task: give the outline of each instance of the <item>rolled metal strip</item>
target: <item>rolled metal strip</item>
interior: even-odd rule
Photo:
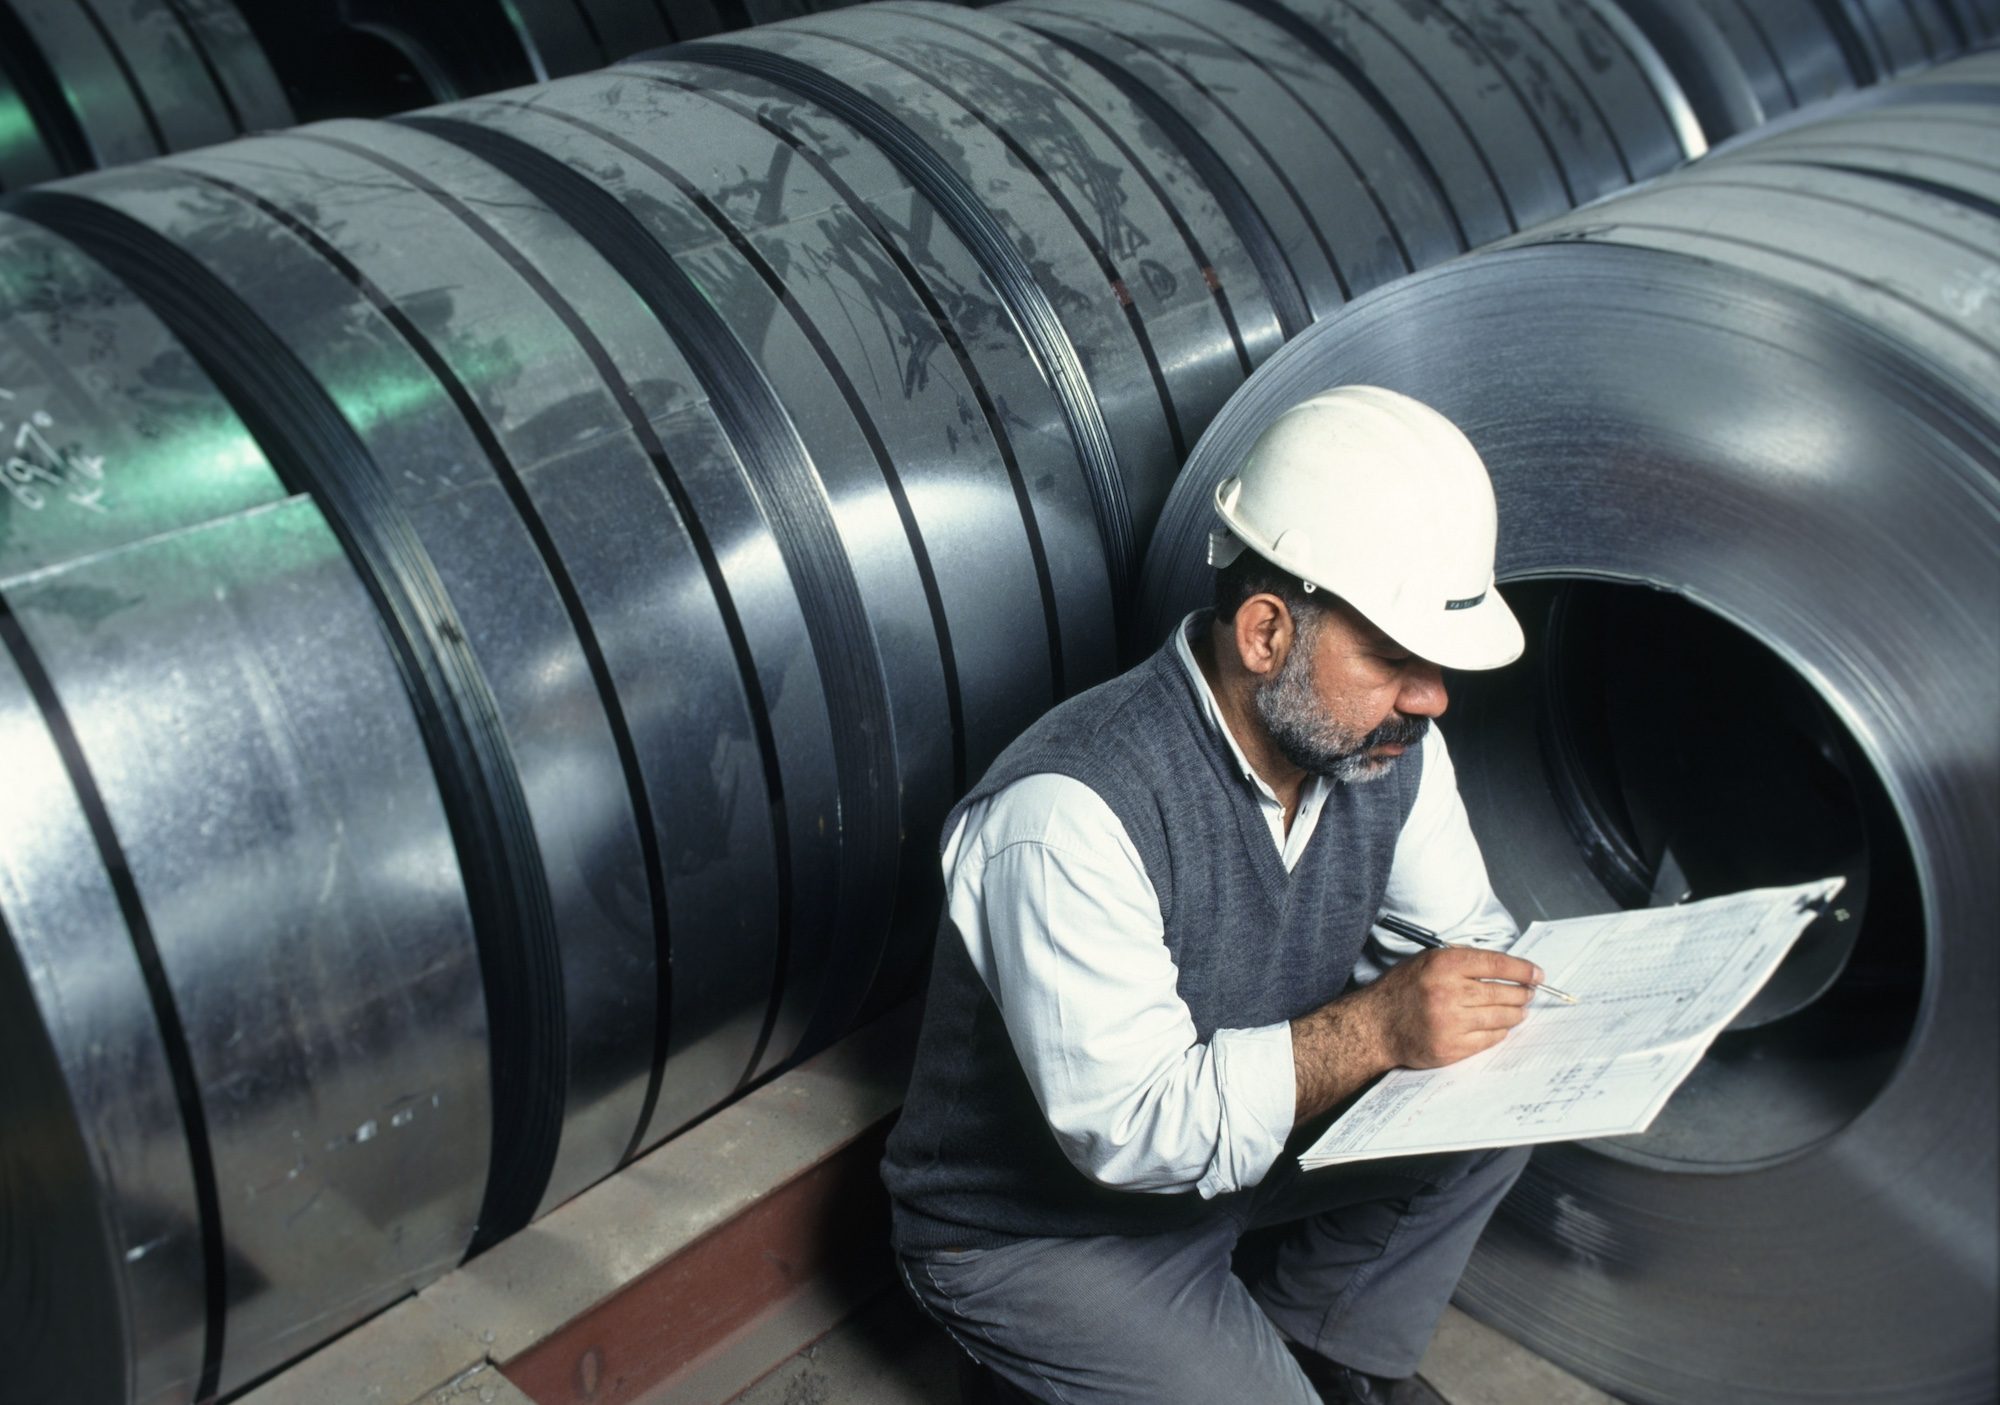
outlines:
[[[1952,0],[1951,8],[1967,38],[1968,49],[1976,49],[2000,38],[2000,4],[1993,0]]]
[[[812,170],[750,187],[717,171],[789,169],[773,136],[745,119],[672,88],[625,75],[568,84],[556,105],[472,104],[419,120],[542,188],[573,187],[551,197],[608,245],[616,239],[573,173],[622,205],[628,232],[651,236],[651,259],[631,261],[633,285],[651,290],[659,259],[681,263],[728,326],[764,328],[745,348],[799,430],[867,608],[869,635],[848,640],[885,678],[904,847],[894,866],[918,873],[931,866],[930,839],[953,797],[1034,712],[1002,685],[1052,655],[1039,577],[1017,507],[998,449],[934,339],[927,357],[906,336],[929,319],[913,291]],[[793,944],[773,997],[774,1026],[757,1066],[771,1066],[847,1027],[876,978],[904,979],[932,924],[888,910],[893,884],[871,889],[861,871],[846,875],[829,942]],[[701,164],[638,145],[663,122],[704,132]],[[1030,698],[1051,696],[1046,676],[1026,690]],[[864,859],[850,843],[842,858]]]
[[[1888,59],[1878,38],[1852,0],[1776,0],[1772,3],[1752,3],[1748,0],[1700,0],[1728,37],[1755,88],[1766,117],[1775,117],[1876,82],[1887,71]]]
[[[167,1048],[156,1020],[150,992],[88,822],[33,694],[8,648],[0,648],[0,743],[8,759],[10,780],[0,808],[0,1046],[0,1086],[14,1131],[0,1146],[0,1233],[10,1250],[0,1268],[0,1296],[11,1308],[0,1322],[0,1341],[9,1351],[11,1385],[25,1398],[189,1402],[201,1383],[208,1304],[200,1209]],[[12,619],[0,614],[0,640],[10,639]]]
[[[561,582],[638,814],[638,863],[622,867],[605,848],[586,856],[649,927],[659,958],[635,970],[631,923],[622,967],[606,942],[566,952],[564,992],[598,1052],[572,1063],[570,1107],[603,1124],[600,1136],[570,1128],[573,1145],[598,1145],[597,1168],[724,1099],[744,1076],[770,994],[781,903],[791,876],[773,871],[771,817],[784,814],[783,791],[766,774],[770,719],[744,695],[748,648],[729,624],[726,595],[709,611],[683,605],[717,592],[722,573],[676,475],[735,476],[741,469],[714,449],[714,420],[688,392],[695,380],[614,275],[566,225],[498,174],[427,142],[411,153],[445,198],[480,214],[425,220],[424,259],[413,259],[349,224],[330,234],[454,402],[498,478],[512,479],[550,575]],[[226,151],[189,166],[233,186],[256,178]],[[659,1017],[641,1028],[629,985],[657,979]],[[619,1111],[627,1084],[646,1067],[643,1098],[628,1122]],[[400,135],[373,125],[336,129],[344,137],[368,142]],[[435,297],[442,267],[453,269],[454,297]],[[520,347],[533,347],[534,376],[521,376]],[[661,647],[660,620],[673,619],[672,649]],[[648,368],[629,379],[606,361]],[[570,1178],[553,1176],[548,1199]]]
[[[1554,221],[1521,242],[1560,238],[1675,252],[1751,271],[1857,313],[1937,363],[1937,372],[1954,375],[1972,397],[2000,382],[2000,303],[1988,289],[1996,286],[1994,250],[2000,247],[2000,210],[1984,211],[1942,194],[1864,173],[1738,159],[1626,196],[1596,213]]]
[[[1282,342],[1282,335],[1263,281],[1237,240],[1219,200],[1179,146],[1120,86],[1043,36],[985,11],[914,0],[887,0],[897,12],[922,20],[926,39],[943,31],[946,73],[961,54],[995,66],[1027,95],[1039,84],[1052,89],[1073,112],[1074,131],[1110,147],[1103,154],[1130,171],[1158,207],[1176,238],[1155,253],[1156,264],[1142,264],[1149,285],[1160,291],[1163,277],[1175,276],[1168,249],[1187,260],[1199,277],[1229,339],[1226,349],[1200,315],[1209,311],[1191,288],[1161,315],[1187,317],[1195,329],[1169,350],[1169,357],[1188,361],[1187,370],[1167,372],[1181,405],[1193,401],[1192,417],[1206,423],[1201,380],[1231,389]],[[1046,143],[1052,151],[1067,145],[1070,134],[1020,121],[1007,123],[1011,137],[1031,148]],[[1128,196],[1119,203],[1134,226],[1126,238],[1135,243],[1153,238],[1145,207]]]
[[[278,76],[234,0],[167,0],[187,28],[204,66],[216,84],[236,133],[246,134],[291,126],[296,119]]]
[[[1119,2],[1088,12],[1088,24],[1136,49],[1137,74],[1166,88],[1193,118],[1250,153],[1255,164],[1243,167],[1263,208],[1287,230],[1286,252],[1299,270],[1316,316],[1354,295],[1463,247],[1455,215],[1426,167],[1413,156],[1367,93],[1329,64],[1299,64],[1297,41],[1281,28],[1224,0],[1156,4]],[[1084,21],[1059,10],[1043,10],[1054,21],[1080,28]]]
[[[557,707],[497,691],[538,681],[505,667],[524,644],[562,648],[543,574],[500,490],[485,477],[478,448],[400,336],[371,308],[361,290],[270,213],[194,176],[155,167],[107,173],[16,197],[16,208],[77,243],[134,288],[203,362],[285,475],[320,503],[378,603],[419,709],[473,904],[491,1024],[496,1132],[481,1229],[495,1235],[526,1222],[543,1195],[560,1143],[566,1057],[560,951],[541,849],[511,737],[553,736]],[[381,472],[381,462],[431,465],[444,479]],[[502,645],[479,652],[471,636],[491,630]],[[547,744],[526,754],[545,763],[563,751]],[[580,659],[555,676],[586,681]],[[496,583],[489,574],[512,558],[514,566]],[[252,298],[270,307],[273,321],[263,321]],[[564,726],[591,715],[587,702]]]
[[[1247,360],[1212,294],[1202,265],[1141,176],[1124,161],[1090,112],[996,48],[942,23],[920,29],[869,6],[840,16],[751,31],[742,41],[780,51],[821,52],[833,71],[909,122],[936,155],[951,163],[993,214],[1046,259],[1038,270],[1077,347],[1093,347],[1091,386],[1117,439],[1119,482],[1106,497],[1111,522],[1128,517],[1135,550],[1163,497],[1170,466],[1243,375]],[[1109,109],[1131,117],[1129,105],[1095,74],[1079,66],[1071,81],[1096,89]],[[1025,179],[1041,195],[1028,202],[1013,193]],[[1136,353],[1126,365],[1112,358],[1119,341]],[[1269,330],[1267,346],[1277,331],[1266,306],[1257,313]],[[1022,46],[1046,46],[1038,37],[1020,36]]]
[[[1649,41],[1685,95],[1709,147],[1765,121],[1765,110],[1748,68],[1727,31],[1706,6],[1684,0],[1615,0],[1615,6]]]
[[[1544,6],[1537,10],[1499,0],[1436,0],[1436,6],[1462,44],[1483,57],[1529,119],[1539,144],[1560,171],[1566,201],[1571,206],[1628,185],[1632,178],[1608,117],[1558,41],[1562,30],[1572,28],[1576,18],[1596,29],[1595,18],[1586,8],[1567,18]],[[1617,53],[1616,44],[1600,31],[1594,35],[1604,52]],[[1633,96],[1645,98],[1647,86],[1642,80],[1628,83]]]
[[[1910,76],[1895,86],[1901,91],[1925,84],[1952,83],[1992,84],[2000,81],[2000,49],[1988,48],[1961,57],[1946,65]]]
[[[1148,78],[1139,77],[1152,55],[1128,36],[1092,23],[1072,23],[1067,16],[1016,3],[1007,17],[1046,36],[1101,73],[1173,141],[1210,189],[1264,286],[1282,335],[1287,339],[1303,328],[1313,317],[1285,243],[1238,172],[1247,165],[1251,185],[1266,186],[1284,181],[1267,151],[1254,151],[1255,141],[1186,71],[1154,71]],[[1188,115],[1190,109],[1213,125],[1219,120],[1232,123],[1235,141],[1224,135],[1236,160],[1217,148]],[[1289,198],[1266,192],[1289,231],[1306,236],[1294,190]],[[1333,283],[1330,258],[1315,265]],[[1162,95],[1173,91],[1176,101]]]
[[[60,122],[72,131],[80,148],[73,169],[113,165],[158,155],[167,149],[165,141],[94,15],[77,0],[6,0],[32,54],[15,61],[24,65],[39,57],[39,70],[48,76],[47,106],[61,108]]]
[[[1879,76],[1888,77],[1910,72],[1952,57],[1964,49],[1967,40],[1955,9],[1945,0],[1843,0],[1854,22],[1879,57]]]
[[[589,178],[628,207],[668,255],[687,267],[731,325],[765,327],[752,350],[805,436],[866,592],[877,649],[892,685],[906,866],[919,874],[932,868],[932,839],[949,803],[1056,696],[1062,642],[1046,550],[1002,422],[974,383],[976,371],[949,347],[916,285],[826,177],[749,116],[657,79],[660,69],[650,65],[571,82],[529,104],[478,101],[412,121],[466,123],[510,136]],[[895,985],[928,950],[935,930],[927,884],[894,925],[881,979]],[[837,965],[866,975],[869,943],[883,934],[847,921]],[[701,132],[699,164],[639,144],[662,129]],[[800,972],[793,998],[818,988],[826,1022],[841,1018],[837,977]],[[878,525],[889,514],[902,526],[908,566]],[[936,666],[906,655],[928,630]],[[775,178],[745,183],[736,172],[774,172]],[[510,153],[496,146],[491,158],[507,165]]]
[[[1516,26],[1495,29],[1495,46],[1506,46],[1515,27],[1527,27],[1545,47],[1550,61],[1572,81],[1590,110],[1596,114],[1610,136],[1624,183],[1651,178],[1704,151],[1707,145],[1693,123],[1680,84],[1643,34],[1612,0],[1501,0],[1502,8],[1515,14]],[[1525,50],[1522,85],[1552,108],[1552,119],[1560,128],[1577,119],[1554,92],[1539,92],[1539,67]],[[1480,0],[1468,10],[1491,10],[1493,0]]]
[[[1264,368],[1199,445],[1156,536],[1146,617],[1158,625],[1201,598],[1209,494],[1275,413],[1330,384],[1375,383],[1418,396],[1463,426],[1492,470],[1501,511],[1499,577],[1517,600],[1536,598],[1529,580],[1628,581],[1682,597],[1670,628],[1736,637],[1801,703],[1838,719],[1883,803],[1861,807],[1877,886],[1910,866],[1901,902],[1872,897],[1863,953],[1817,1004],[1765,1028],[1728,1036],[1646,1138],[1545,1148],[1488,1232],[1460,1290],[1471,1309],[1622,1398],[1637,1400],[1976,1399],[1997,1368],[1987,1314],[1994,1264],[1995,951],[1981,924],[2000,896],[1990,856],[2000,829],[1990,778],[2000,750],[1988,721],[2000,655],[1988,602],[2000,583],[2000,426],[1989,384],[1975,397],[1850,307],[1706,260],[1635,249],[1552,244],[1485,254],[1426,272],[1311,329]],[[1555,804],[1531,705],[1546,660],[1454,684],[1459,781],[1504,897],[1518,910],[1557,914],[1608,905],[1606,888]],[[1785,700],[1759,686],[1761,713],[1775,724]],[[1851,1057],[1836,1068],[1816,1052],[1832,1036]]]
[[[923,308],[924,319],[907,327],[914,346],[940,345],[966,386],[1005,467],[1034,562],[1050,648],[1048,673],[1053,691],[1063,695],[1105,677],[1116,657],[1112,619],[1113,604],[1091,493],[1053,384],[1039,371],[1034,340],[1024,335],[971,250],[880,149],[838,119],[800,103],[790,92],[748,74],[666,61],[623,66],[619,76],[673,90],[699,105],[718,107],[776,141],[784,163],[802,163],[864,228],[875,250],[895,268]],[[759,221],[745,207],[754,191],[716,180],[712,194],[728,197],[737,219],[754,229]],[[644,110],[646,98],[627,92],[616,99]],[[978,752],[968,746],[968,768]]]
[[[367,596],[316,508],[288,494],[258,444],[178,338],[105,271],[35,226],[1,216],[7,306],[0,330],[0,411],[9,421],[4,515],[36,530],[9,534],[0,576],[6,655],[38,718],[11,697],[9,754],[42,782],[6,804],[33,804],[35,836],[13,846],[1,904],[43,1011],[91,1171],[64,1193],[102,1206],[91,1255],[108,1262],[115,1280],[106,1300],[40,1299],[56,1322],[82,1321],[108,1301],[119,1320],[95,1345],[135,1401],[191,1401],[246,1382],[455,1263],[473,1234],[489,1129],[485,1010],[460,871],[403,682]]]
[[[1291,9],[1339,32],[1352,33],[1361,22],[1408,58],[1447,105],[1460,132],[1472,146],[1501,197],[1511,222],[1519,229],[1573,206],[1579,199],[1550,130],[1517,80],[1440,0],[1431,0],[1414,7],[1391,0],[1283,0]],[[1496,24],[1525,42],[1528,37],[1517,12],[1496,12]],[[1562,82],[1562,75],[1546,75],[1540,83]]]
[[[1372,12],[1351,10],[1345,0],[1303,0],[1297,5],[1281,0],[1236,0],[1247,9],[1280,29],[1305,51],[1347,80],[1374,108],[1408,154],[1426,174],[1426,184],[1449,205],[1462,245],[1468,249],[1503,237],[1518,227],[1498,176],[1436,79],[1398,40],[1395,30],[1378,25]]]
[[[838,910],[830,926],[838,946],[793,945],[774,1000],[769,1062],[850,1023],[878,969],[889,933],[893,883],[870,886],[866,875],[898,872],[893,809],[870,797],[899,794],[910,809],[941,818],[966,744],[962,672],[941,583],[912,504],[927,475],[898,466],[940,454],[940,478],[966,476],[970,465],[936,440],[951,414],[938,404],[929,416],[893,414],[864,400],[816,311],[838,320],[836,297],[790,266],[818,258],[825,243],[766,251],[665,152],[644,150],[620,132],[642,132],[603,101],[565,103],[565,121],[550,121],[503,104],[465,109],[468,122],[437,127],[529,184],[601,249],[666,325],[678,329],[693,368],[717,403],[746,460],[761,458],[749,475],[801,597],[826,687],[842,791],[817,800],[840,807]],[[672,91],[619,77],[610,86],[685,111],[695,110]],[[812,597],[832,595],[819,576],[832,579],[852,614],[832,615]],[[753,128],[748,140],[763,149],[755,167],[770,168],[776,142]],[[790,435],[781,454],[757,443],[779,425]],[[774,213],[782,196],[766,185],[755,203]],[[734,328],[755,326],[759,337],[739,340]],[[907,843],[902,858],[923,861]]]
[[[1583,0],[1593,17],[1615,40],[1618,47],[1644,77],[1647,93],[1685,159],[1692,159],[1705,153],[1711,143],[1687,84],[1656,41],[1617,0]],[[1593,46],[1584,47],[1583,68],[1594,73],[1599,67],[1599,58]]]
[[[227,97],[181,14],[166,0],[76,0],[94,20],[155,129],[163,152],[179,151],[230,139],[241,131],[231,119]]]
[[[1902,182],[1992,212],[2000,212],[2000,158],[1981,159],[1980,154],[1995,137],[1993,107],[1949,105],[1873,110],[1819,123],[1732,150],[1718,159],[1731,164],[1791,163],[1864,173]]]
[[[841,420],[839,387],[796,320],[786,317],[746,246],[729,241],[726,218],[692,237],[709,246],[697,279],[661,253],[661,238],[679,245],[713,216],[663,159],[641,160],[635,180],[667,205],[658,212],[663,234],[597,183],[529,144],[485,130],[454,134],[530,186],[598,248],[677,338],[745,463],[752,490],[796,591],[826,697],[839,790],[807,802],[840,807],[828,828],[841,865],[833,927],[847,951],[792,946],[768,1057],[784,1058],[820,1023],[848,1021],[865,993],[881,949],[893,885],[869,885],[861,875],[895,874],[898,850],[893,797],[907,784],[919,798],[942,778],[943,766],[926,773],[918,748],[950,745],[944,665],[907,533],[896,534],[899,513],[859,425]],[[872,634],[867,609],[877,592],[889,597],[878,609],[883,633]],[[739,339],[731,323],[763,328],[755,347]],[[599,155],[634,161],[634,150],[603,151]]]
[[[790,90],[844,121],[877,147],[979,262],[1054,389],[1089,488],[1114,600],[1122,598],[1136,569],[1137,543],[1121,465],[1129,458],[1141,464],[1169,462],[1169,438],[1156,397],[1112,396],[1107,389],[1144,386],[1143,356],[1127,320],[1092,294],[1102,283],[1102,265],[1061,221],[1045,220],[1028,245],[1044,255],[1055,287],[1065,289],[1065,317],[1022,253],[1004,202],[992,207],[947,155],[957,143],[938,148],[889,105],[838,76],[854,54],[817,38],[768,28],[752,32],[761,45],[705,41],[676,50],[677,58],[751,75]],[[1002,182],[1019,177],[1011,158],[983,129],[966,133],[979,178]],[[1094,351],[1088,374],[1068,324],[1072,319],[1090,330],[1081,340]],[[910,95],[928,105],[942,103],[946,96],[934,91]]]
[[[646,611],[655,599],[646,574],[607,549],[607,541],[652,525],[663,553],[678,536],[653,472],[607,380],[616,375],[592,323],[615,324],[630,300],[624,284],[554,215],[489,167],[434,139],[382,124],[325,124],[302,136],[329,150],[287,149],[297,172],[281,185],[253,167],[276,163],[270,151],[220,152],[185,165],[279,205],[296,221],[309,220],[448,395],[523,524],[562,606],[603,718],[608,755],[570,745],[564,789],[531,797],[560,822],[542,841],[559,915],[568,1049],[562,1149],[541,1202],[545,1209],[607,1172],[635,1145],[657,1102],[668,1045],[668,901],[664,854],[675,837],[656,826],[674,739],[636,730],[624,699],[645,697],[633,675],[662,684]],[[303,194],[318,183],[361,180],[367,172],[375,195],[367,212],[326,220]],[[755,948],[745,943],[744,977],[756,980]],[[415,256],[402,230],[424,230]],[[434,291],[451,279],[459,290],[447,301]],[[536,374],[520,374],[531,354]]]

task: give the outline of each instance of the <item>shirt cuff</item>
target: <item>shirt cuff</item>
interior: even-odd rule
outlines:
[[[1258,1184],[1274,1164],[1292,1130],[1296,1105],[1296,1086],[1291,1031],[1288,1021],[1251,1029],[1216,1030],[1208,1045],[1214,1066],[1221,1115],[1215,1154],[1196,1188],[1205,1200]]]

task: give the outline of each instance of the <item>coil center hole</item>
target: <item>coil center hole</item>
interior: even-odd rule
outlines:
[[[1513,668],[1452,679],[1453,705],[1445,723],[1468,807],[1498,893],[1520,921],[1657,905],[1840,874],[1848,881],[1835,909],[1815,922],[1645,1135],[1591,1144],[1606,1155],[1682,1170],[1742,1170],[1787,1158],[1829,1137],[1861,1112],[1890,1078],[1913,1026],[1924,980],[1923,914],[1907,840],[1876,772],[1835,713],[1779,655],[1749,634],[1677,594],[1625,583],[1570,580],[1515,583],[1506,592],[1527,633],[1527,653]]]

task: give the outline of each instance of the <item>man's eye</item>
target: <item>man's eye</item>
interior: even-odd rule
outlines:
[[[1377,655],[1383,662],[1393,668],[1403,668],[1412,662],[1413,656],[1409,655]]]

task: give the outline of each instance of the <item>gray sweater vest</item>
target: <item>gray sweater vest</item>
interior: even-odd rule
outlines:
[[[1289,874],[1226,741],[1211,725],[1170,640],[1150,661],[1053,709],[1006,750],[946,821],[948,839],[966,806],[1029,774],[1061,773],[1088,785],[1110,805],[1141,856],[1160,903],[1165,934],[1198,1035],[1289,1020],[1334,999],[1345,986],[1385,891],[1398,837],[1415,800],[1422,758],[1415,748],[1381,782],[1333,786],[1307,848]],[[1123,1191],[1094,1183],[1067,1160],[1042,1114],[1011,1046],[997,1006],[973,967],[947,914],[940,929],[915,1069],[901,1119],[888,1142],[882,1173],[895,1204],[895,1242],[902,1251],[992,1245],[1012,1237],[1147,1233],[1184,1226],[1228,1207],[1195,1195]]]

